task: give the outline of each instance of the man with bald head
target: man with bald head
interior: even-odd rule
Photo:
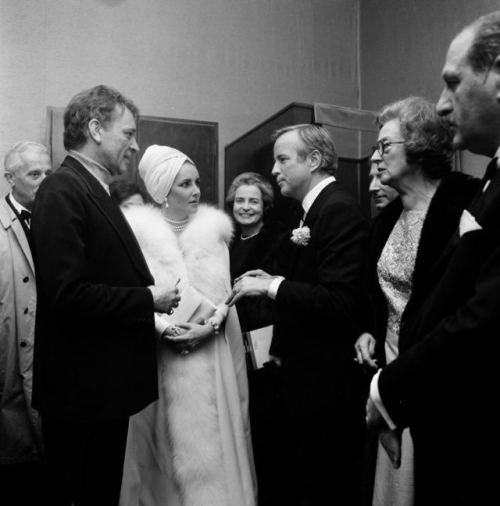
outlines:
[[[422,303],[414,305],[422,309],[401,328],[399,346],[401,355],[374,377],[371,387],[371,398],[367,406],[367,418],[370,425],[380,430],[389,427],[398,431],[409,425],[413,437],[415,449],[415,505],[440,505],[467,506],[500,504],[500,461],[497,457],[500,452],[500,432],[498,428],[497,404],[500,397],[500,383],[498,375],[500,356],[500,176],[498,172],[500,148],[500,10],[477,19],[458,34],[450,45],[443,70],[445,86],[437,105],[438,113],[449,120],[454,132],[453,147],[493,158],[486,171],[480,191],[463,214],[456,235],[428,275],[428,281],[434,288]],[[397,463],[397,447],[393,447],[392,460]]]
[[[40,419],[38,413],[31,407],[32,387],[32,375],[36,298],[35,275],[29,241],[31,211],[39,185],[51,171],[50,157],[45,146],[32,141],[23,141],[12,146],[6,154],[4,164],[4,175],[11,190],[0,202],[0,489],[8,497],[8,490],[13,491],[21,504],[34,499],[33,487],[38,488],[37,495],[41,492],[40,488],[42,473],[42,448]]]

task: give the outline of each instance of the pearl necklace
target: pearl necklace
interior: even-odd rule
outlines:
[[[254,237],[260,233],[260,230],[256,232],[255,233],[248,236],[243,236],[243,234],[240,234],[240,239],[244,241],[245,240],[247,240],[253,237]]]
[[[189,218],[184,219],[186,220],[177,221],[166,218],[166,220],[169,225],[174,232],[179,232],[183,231],[186,227],[189,221]]]

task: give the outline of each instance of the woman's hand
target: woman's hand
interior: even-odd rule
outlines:
[[[212,326],[214,330],[215,333],[219,333],[220,327],[224,319],[219,316],[221,315],[214,315],[205,321],[205,323]]]
[[[368,369],[377,369],[378,367],[377,360],[373,358],[375,355],[375,348],[376,340],[371,334],[367,333],[362,333],[356,342],[355,346],[356,356],[355,361],[362,365]]]
[[[227,316],[229,308],[225,303],[221,303],[217,308],[214,314],[204,322],[209,324],[213,326],[215,333],[218,333],[222,324],[225,320]]]
[[[182,354],[188,354],[200,345],[206,340],[214,336],[215,332],[213,326],[209,324],[187,323],[178,323],[176,326],[182,330],[182,334],[172,339],[167,339],[167,342],[178,352]]]

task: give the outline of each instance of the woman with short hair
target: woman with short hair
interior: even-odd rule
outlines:
[[[377,117],[379,128],[378,140],[370,161],[377,166],[380,182],[396,189],[400,196],[385,207],[373,222],[367,262],[367,284],[373,318],[355,344],[357,361],[373,371],[398,357],[402,331],[405,325],[410,325],[412,317],[430,287],[426,283],[426,275],[445,247],[458,225],[461,214],[476,192],[478,180],[461,173],[452,172],[452,134],[447,123],[437,115],[434,104],[422,97],[409,97],[383,107]],[[408,506],[413,504],[413,449],[410,435],[407,429],[403,432],[386,430],[381,436],[378,449],[373,496],[373,506],[397,505]],[[388,449],[389,457],[384,448]]]

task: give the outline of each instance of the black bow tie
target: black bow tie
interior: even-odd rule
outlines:
[[[23,221],[29,226],[30,224],[31,214],[29,211],[23,210],[20,213],[20,217],[22,221]]]

